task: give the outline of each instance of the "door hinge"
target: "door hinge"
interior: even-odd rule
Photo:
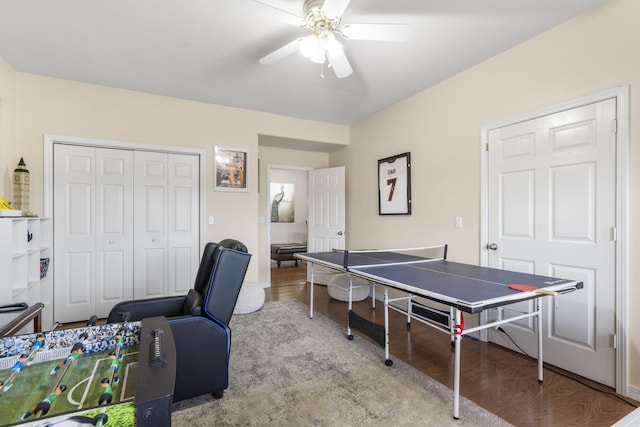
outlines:
[[[613,349],[617,349],[617,335],[615,334],[611,334],[611,344]]]
[[[612,128],[612,132],[615,134],[617,134],[617,119],[613,119]]]
[[[489,151],[489,144],[487,143],[485,143],[485,151]]]
[[[613,241],[617,241],[617,227],[613,227],[612,230],[612,239]]]

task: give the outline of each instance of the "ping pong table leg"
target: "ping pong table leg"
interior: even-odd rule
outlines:
[[[372,286],[372,309],[375,309],[376,301],[376,285],[369,281],[369,282]]]
[[[349,286],[348,293],[348,312],[350,313],[352,310],[352,304],[353,286],[353,282],[352,275],[348,273],[348,282]],[[349,340],[353,340],[355,338],[354,337],[351,331],[350,322],[351,321],[347,320],[347,336]]]
[[[535,301],[535,307],[537,314],[537,326],[538,350],[538,381],[543,383],[543,348],[542,325],[542,313],[541,302],[542,298],[537,298]]]
[[[454,399],[453,418],[457,420],[459,417],[460,386],[460,350],[462,335],[454,333],[453,338],[455,343],[454,370]],[[456,325],[461,325],[461,314],[460,310],[456,308],[455,311],[455,319]]]
[[[384,322],[385,336],[385,366],[392,366],[394,362],[390,359],[389,342],[389,302],[388,287],[384,286],[384,310],[385,318]]]
[[[314,307],[314,281],[315,265],[312,261],[311,265],[310,284],[310,295],[309,302],[310,310],[309,317],[313,319]]]

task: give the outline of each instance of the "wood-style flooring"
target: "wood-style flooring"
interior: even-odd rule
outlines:
[[[545,367],[543,384],[537,381],[537,361],[490,343],[486,343],[464,338],[461,349],[461,395],[517,426],[610,426],[637,408],[637,402],[617,395],[614,390],[550,366]],[[444,334],[418,322],[413,322],[409,330],[406,325],[406,318],[391,309],[390,314],[390,338],[391,358],[402,360],[452,389],[453,373],[453,353],[448,335]],[[282,267],[271,269],[271,288],[266,289],[266,301],[275,301],[295,298],[308,304],[309,296],[305,265],[296,267],[283,263]],[[346,326],[347,316],[346,303],[330,299],[324,286],[315,286],[314,310]],[[372,310],[370,300],[354,303],[354,310],[362,316],[382,324],[384,317],[382,302],[377,303],[378,310]]]

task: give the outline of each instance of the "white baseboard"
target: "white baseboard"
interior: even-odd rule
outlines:
[[[637,401],[640,401],[640,387],[636,386],[630,386],[632,385],[628,386],[629,397]]]
[[[635,410],[613,425],[612,427],[636,427],[640,426],[640,408],[635,409]],[[639,401],[640,399],[640,387],[634,386],[628,386],[629,398]]]

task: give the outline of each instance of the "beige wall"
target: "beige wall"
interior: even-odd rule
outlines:
[[[629,287],[630,385],[640,387],[640,320],[640,312],[633,308],[640,306],[640,268],[636,261],[640,253],[640,228],[636,219],[640,214],[640,156],[637,139],[640,132],[640,29],[636,21],[640,13],[640,2],[636,0],[613,0],[608,3],[412,97],[351,127],[351,145],[331,155],[331,165],[347,165],[347,247],[368,247],[420,245],[446,242],[450,244],[450,257],[463,262],[478,263],[480,254],[480,198],[481,126],[528,113],[625,84],[630,84],[630,229],[628,235],[631,261]],[[410,150],[412,159],[413,216],[408,217],[378,217],[377,212],[376,160]],[[455,229],[455,216],[463,216],[463,229]]]
[[[0,132],[0,162],[2,193],[8,193],[10,174],[20,157],[24,157],[31,173],[32,188],[31,193],[32,211],[43,216],[43,134],[49,134],[93,138],[147,144],[201,148],[206,151],[206,215],[214,215],[215,225],[204,225],[206,240],[218,241],[226,237],[233,237],[243,241],[254,255],[247,277],[247,281],[258,282],[258,264],[261,257],[268,261],[268,254],[260,253],[258,225],[258,135],[263,134],[340,144],[348,143],[348,127],[196,102],[44,77],[16,72],[4,62],[0,62],[0,98],[9,100],[9,109],[0,116],[11,124]],[[248,193],[213,192],[212,154],[214,145],[241,147],[248,149]],[[11,122],[15,123],[15,132],[12,131]],[[324,165],[328,158],[325,154]]]
[[[17,74],[13,68],[0,57],[0,197],[5,197],[11,200],[11,175],[19,160],[14,153],[15,151],[15,138],[16,80]]]

